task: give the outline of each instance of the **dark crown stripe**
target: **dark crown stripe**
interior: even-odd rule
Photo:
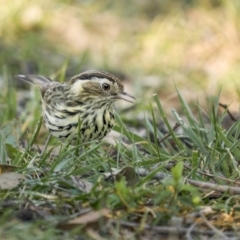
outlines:
[[[94,78],[106,78],[111,81],[113,82],[120,81],[117,78],[110,74],[105,72],[87,72],[80,74],[78,78],[78,79],[83,80],[88,80]]]

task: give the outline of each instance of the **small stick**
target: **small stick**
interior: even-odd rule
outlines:
[[[217,191],[222,192],[229,192],[231,195],[240,194],[240,187],[233,187],[225,185],[221,185],[207,182],[189,179],[184,180],[191,185],[204,189],[208,189]],[[161,180],[166,178],[167,177],[173,177],[169,174],[168,174],[160,172],[153,176],[154,179]],[[145,170],[146,169],[138,169],[137,173],[141,176],[146,176],[151,173],[150,172]]]
[[[236,123],[237,120],[231,113],[228,109],[228,105],[220,103],[219,102],[219,106],[225,109],[233,122],[234,120]]]
[[[166,140],[169,136],[171,136],[170,132],[169,134],[168,132],[162,139],[158,141],[159,144]],[[174,127],[172,129],[173,131],[177,129],[180,125],[179,123],[176,123]]]

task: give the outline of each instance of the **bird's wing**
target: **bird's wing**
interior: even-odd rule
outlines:
[[[17,75],[17,78],[22,80],[28,83],[36,85],[42,87],[42,86],[50,83],[53,81],[49,78],[44,76],[38,75]]]

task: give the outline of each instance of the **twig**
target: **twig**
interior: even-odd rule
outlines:
[[[154,231],[158,233],[167,234],[175,234],[179,235],[188,233],[189,232],[189,228],[179,227],[158,226],[153,226],[146,224],[143,226],[140,224],[133,222],[122,221],[110,220],[110,224],[119,225],[126,227],[132,227],[141,229]],[[215,231],[207,230],[191,229],[191,232],[194,234],[198,234],[212,236],[216,235]],[[225,232],[224,234],[227,236],[234,236],[234,232]]]
[[[228,192],[233,195],[238,194],[240,194],[240,187],[233,187],[225,185],[221,185],[207,182],[199,181],[190,179],[186,179],[186,182],[194,186],[199,187],[203,189],[208,189],[217,191],[222,192]],[[169,174],[168,174],[160,172],[156,174],[155,173],[154,179],[160,180],[164,179],[168,177],[173,177]],[[151,173],[150,172],[146,170],[141,168],[142,169],[138,169],[138,174],[141,176],[146,176]]]
[[[220,185],[212,183],[200,181],[190,179],[186,179],[187,182],[192,185],[198,187],[205,189],[216,190],[214,191],[224,192],[228,192],[233,195],[238,194],[240,194],[240,187],[233,187],[224,185]]]
[[[202,212],[200,212],[201,217],[204,222],[211,230],[224,239],[227,239],[225,240],[229,239],[225,234],[210,223]]]
[[[186,239],[189,240],[193,240],[193,237],[192,239],[191,234],[193,230],[197,224],[198,223],[193,223],[188,229],[186,233]]]
[[[217,176],[218,179],[220,179],[230,183],[232,183],[240,185],[240,181],[239,183],[238,181],[225,178],[226,177]],[[216,176],[212,174],[204,172],[200,170],[197,170],[196,172],[203,175],[213,178],[215,178]],[[190,170],[192,169],[190,165],[184,164],[184,168],[185,167]]]
[[[171,136],[171,133],[167,133],[162,139],[158,141],[158,144],[162,143],[164,141],[170,136]],[[172,129],[173,131],[177,129],[180,125],[179,123],[176,123],[174,127]]]
[[[236,123],[237,120],[231,113],[228,109],[228,105],[220,103],[219,102],[219,106],[225,109],[233,122],[234,120]]]

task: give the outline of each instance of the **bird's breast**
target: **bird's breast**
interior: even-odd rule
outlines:
[[[115,123],[114,111],[111,106],[102,106],[98,108],[86,105],[72,108],[66,107],[60,105],[52,109],[47,108],[43,105],[43,114],[45,125],[54,136],[62,139],[66,139],[71,136],[71,137],[76,138],[79,134],[82,142],[86,142],[94,140],[100,140],[110,132],[113,127]],[[80,127],[78,126],[80,122]]]

